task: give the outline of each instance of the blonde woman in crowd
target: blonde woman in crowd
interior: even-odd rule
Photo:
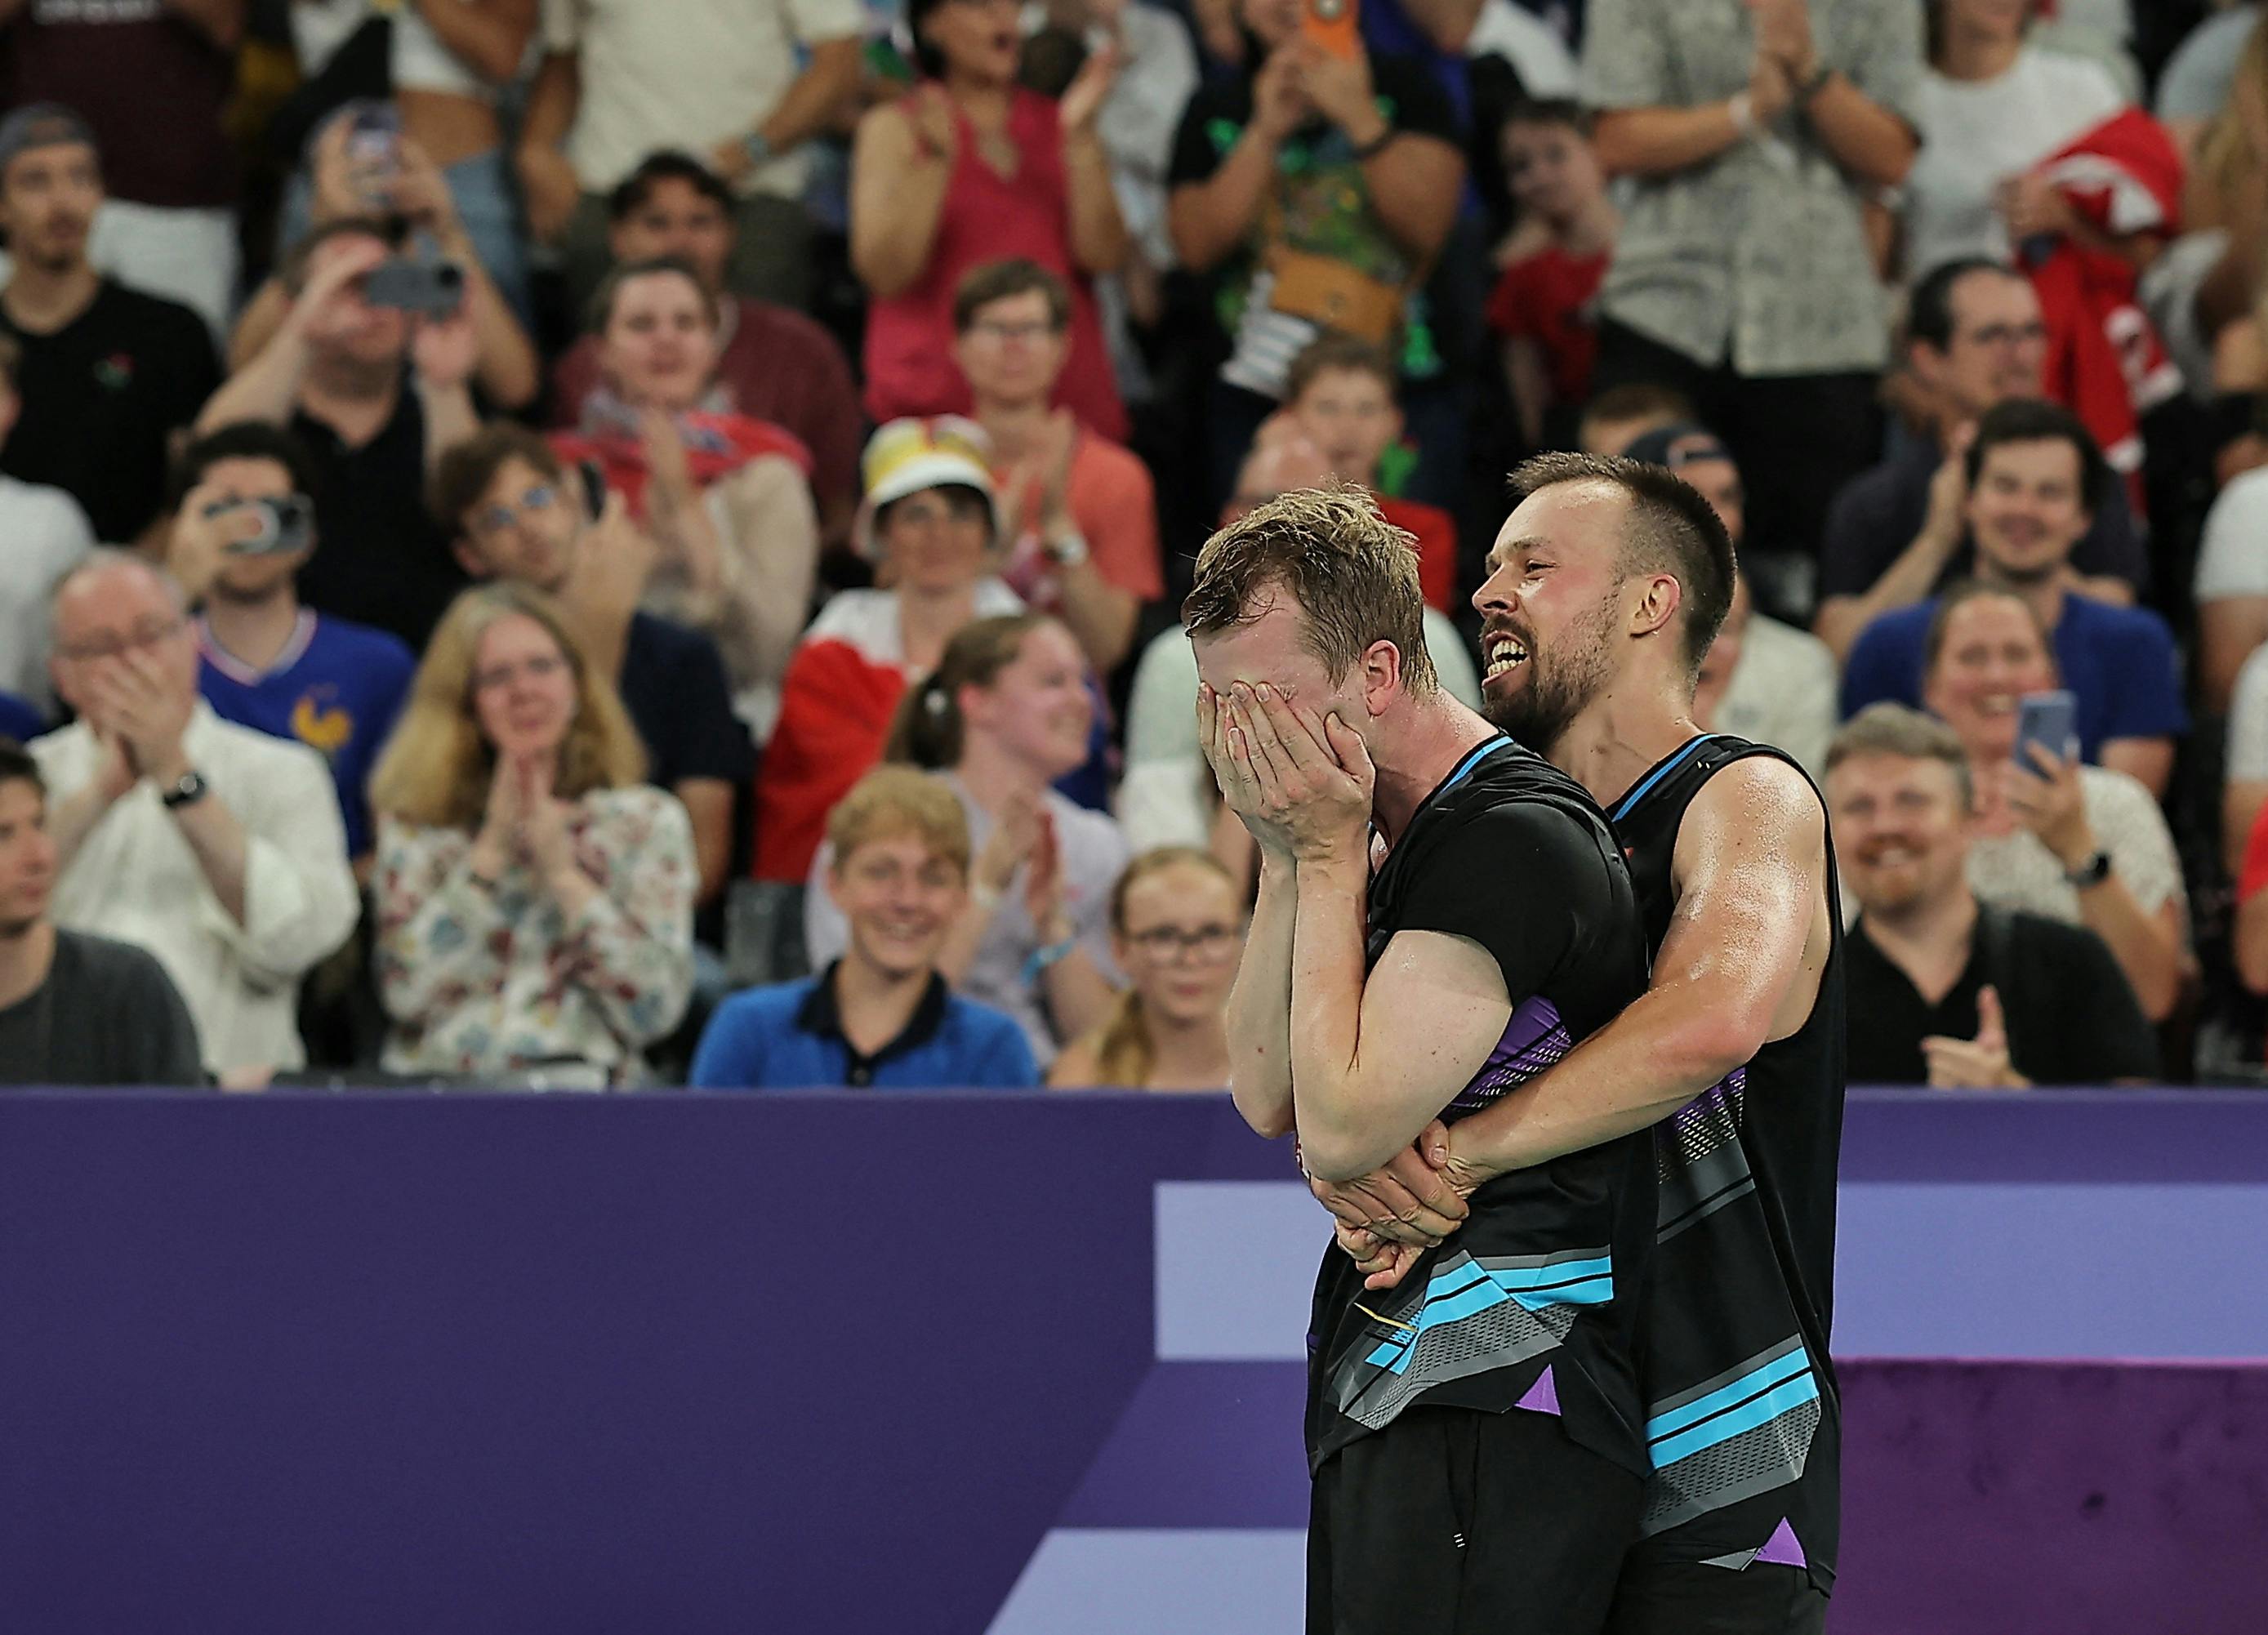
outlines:
[[[643,1048],[667,1035],[684,1013],[693,983],[691,917],[697,876],[688,818],[674,797],[642,783],[644,755],[613,687],[585,664],[550,600],[526,586],[499,583],[460,595],[431,639],[401,720],[372,776],[370,799],[379,818],[376,884],[379,991],[393,1027],[382,1060],[389,1072],[505,1076],[564,1064],[600,1084],[639,1079]]]
[[[1110,897],[1114,959],[1130,980],[1102,1027],[1068,1047],[1057,1059],[1048,1079],[1052,1088],[1097,1086],[1162,1091],[1221,1090],[1228,1084],[1230,1064],[1224,1011],[1244,939],[1243,900],[1229,871],[1209,852],[1192,847],[1167,847],[1143,853],[1129,865]]]

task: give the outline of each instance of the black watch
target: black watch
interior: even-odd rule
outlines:
[[[163,806],[170,810],[193,804],[205,796],[210,787],[202,774],[192,768],[163,792],[161,797]]]
[[[2107,850],[2098,850],[2084,864],[2066,872],[2066,881],[2075,889],[2083,890],[2102,884],[2112,873],[2112,859]]]

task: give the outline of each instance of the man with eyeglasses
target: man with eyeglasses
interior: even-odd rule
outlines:
[[[297,595],[294,578],[317,549],[311,473],[304,449],[286,431],[262,423],[246,422],[220,429],[189,446],[177,464],[173,488],[179,496],[168,547],[168,569],[195,606],[200,693],[223,719],[313,748],[328,765],[336,791],[349,851],[359,875],[366,872],[373,833],[364,784],[408,694],[416,663],[407,645],[390,633],[306,608]]]
[[[252,1086],[306,1063],[295,1015],[300,977],[346,941],[360,909],[331,777],[312,750],[224,720],[197,696],[198,652],[180,588],[138,556],[104,549],[62,582],[53,606],[55,688],[80,718],[32,747],[52,798],[47,822],[56,850],[55,922],[61,926],[141,946],[163,964],[196,1021],[206,1068],[228,1086]]]
[[[1945,264],[1925,276],[1911,291],[1907,324],[1908,361],[1913,379],[1929,396],[1936,420],[1930,438],[1907,438],[1888,460],[1846,484],[1833,502],[1821,552],[1815,633],[1844,660],[1866,626],[1883,614],[1913,605],[1972,571],[1974,548],[1962,518],[1969,497],[1963,461],[1978,418],[2000,403],[2045,400],[2046,332],[2039,301],[2028,278],[1999,262],[1974,257]],[[2088,496],[2092,518],[2071,559],[2090,596],[2130,604],[2147,581],[2147,556],[2121,483],[2106,479],[2099,494]]]
[[[1070,355],[1071,294],[1057,275],[1027,260],[1009,260],[978,267],[964,278],[954,295],[955,358],[971,390],[972,416],[988,435],[1003,516],[1004,579],[1032,607],[1062,618],[1100,675],[1110,673],[1130,651],[1143,603],[1164,595],[1153,483],[1148,470],[1130,450],[1080,425],[1067,409],[1050,409],[1054,387]]]
[[[615,507],[592,519],[579,473],[567,469],[544,438],[512,423],[497,423],[445,455],[432,487],[435,513],[454,539],[458,561],[475,578],[518,580],[560,598],[574,620],[587,658],[612,675],[648,753],[648,781],[676,795],[691,820],[700,873],[699,902],[706,905],[722,889],[731,858],[734,792],[752,780],[753,752],[747,730],[733,713],[730,686],[718,651],[707,635],[637,608],[655,548]]]

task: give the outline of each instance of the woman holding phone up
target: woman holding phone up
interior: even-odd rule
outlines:
[[[2162,814],[2145,786],[2125,773],[2088,764],[2029,740],[2018,747],[2023,699],[2053,691],[2060,685],[2047,637],[2028,604],[2011,592],[1973,584],[1947,593],[1932,624],[1926,651],[1924,702],[1958,736],[1970,757],[1977,837],[1968,857],[1970,885],[1984,902],[2090,928],[2109,946],[2149,1020],[2162,1023],[2175,1009],[2188,970],[2186,903],[2179,860]]]

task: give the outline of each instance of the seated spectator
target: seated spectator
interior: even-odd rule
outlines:
[[[968,905],[937,956],[937,964],[958,991],[1015,1016],[1040,1063],[1101,1023],[1117,997],[1108,940],[1108,895],[1130,855],[1124,838],[1111,818],[1072,804],[1049,786],[1084,760],[1093,716],[1082,657],[1065,627],[1044,615],[1027,614],[976,621],[954,637],[936,669],[902,701],[892,729],[888,758],[944,774],[967,813],[974,854]],[[845,943],[843,914],[822,889],[808,889],[805,898],[805,942],[814,966],[833,959]],[[823,848],[812,871],[814,887],[832,863]]]
[[[1616,456],[1647,431],[1697,419],[1690,398],[1674,389],[1645,382],[1612,387],[1593,394],[1579,422],[1576,446],[1580,452]]]
[[[38,764],[15,740],[0,737],[0,1083],[12,1086],[196,1085],[204,1082],[195,1026],[178,991],[151,954],[129,944],[58,929],[48,912],[56,878],[56,845],[48,830],[45,785]]]
[[[1389,459],[1405,454],[1403,415],[1397,402],[1394,365],[1383,349],[1351,336],[1327,334],[1303,349],[1287,371],[1284,409],[1263,428],[1258,440],[1270,443],[1285,435],[1302,438],[1324,461],[1328,480],[1353,482],[1371,490],[1388,522],[1412,535],[1419,558],[1421,582],[1428,606],[1447,614],[1457,607],[1458,546],[1454,519],[1436,506],[1381,493]]]
[[[740,992],[720,1005],[703,1033],[689,1080],[696,1089],[758,1089],[836,1086],[894,1089],[1023,1087],[1037,1084],[1037,1072],[1021,1027],[998,1010],[952,992],[939,960],[968,910],[971,843],[961,802],[949,784],[909,767],[882,767],[867,773],[829,815],[824,889],[843,924],[841,951],[823,970],[809,979]]]
[[[335,793],[324,763],[311,750],[223,720],[197,696],[197,653],[180,588],[136,556],[100,549],[62,584],[54,600],[55,686],[79,718],[32,748],[51,798],[48,821],[59,860],[55,915],[58,925],[135,944],[158,957],[195,1018],[206,1068],[227,1085],[257,1085],[306,1061],[294,1013],[301,976],[338,948],[354,930],[360,909]]]
[[[1906,438],[1890,459],[1852,481],[1836,496],[1822,550],[1816,633],[1842,658],[1873,619],[1925,599],[1945,584],[1974,572],[1974,548],[1966,532],[1969,447],[1984,415],[2002,405],[2040,401],[2047,336],[2037,296],[2024,277],[1997,263],[1972,260],[1937,269],[1915,286],[1909,308],[1907,356],[1912,375],[1928,396],[1935,419],[1931,439]],[[2147,580],[2147,558],[2123,487],[2105,469],[2092,479],[2087,528],[2073,555],[2073,564],[2097,600],[2131,601]]]
[[[2050,217],[2043,196],[2052,186],[2033,173],[2036,166],[2126,106],[2129,99],[2109,70],[2096,61],[2026,41],[2032,7],[2009,5],[2003,0],[1927,0],[1933,13],[1931,60],[1914,97],[1913,112],[1922,146],[1906,179],[1902,221],[1904,265],[1915,276],[1957,259],[1984,258],[2005,264],[2013,261],[2018,241],[2039,232]]]
[[[0,473],[0,540],[7,541],[5,567],[0,571],[0,688],[43,702],[52,697],[48,669],[48,602],[53,586],[91,551],[96,542],[87,518],[76,500],[63,490]],[[17,387],[22,359],[21,347],[7,334],[0,331],[0,448],[4,446],[23,408]]]
[[[311,473],[303,450],[280,428],[250,421],[210,432],[184,451],[174,479],[181,495],[167,544],[167,568],[200,613],[195,622],[200,694],[222,719],[307,747],[326,761],[336,792],[350,857],[363,873],[373,843],[365,784],[407,694],[416,660],[398,637],[302,608],[293,578],[321,544],[313,532]]]
[[[1825,785],[1844,880],[1859,914],[1846,943],[1847,1073],[1852,1084],[1924,1084],[1946,1089],[2147,1081],[2158,1072],[2155,1041],[2117,963],[2093,931],[1981,902],[1972,888],[1970,757],[1948,728],[1898,705],[1879,704],[1845,725],[1830,749]]]
[[[447,315],[421,316],[368,299],[366,280],[401,245],[396,225],[374,218],[342,218],[320,226],[285,257],[279,276],[292,306],[268,344],[213,395],[196,421],[201,434],[242,421],[260,421],[288,428],[309,454],[321,552],[310,559],[298,581],[300,599],[316,610],[376,625],[418,649],[464,578],[423,500],[427,480],[444,453],[479,429],[468,385],[478,344],[473,322],[462,307]]]
[[[970,391],[974,418],[990,440],[994,482],[1003,511],[1006,557],[1002,577],[1029,606],[1058,617],[1077,635],[1094,670],[1108,675],[1127,657],[1142,606],[1164,595],[1153,485],[1148,469],[1130,451],[1080,423],[1068,410],[1049,409],[1070,347],[1071,292],[1057,276],[1031,261],[1018,260],[981,265],[962,280],[954,300],[954,357]]]
[[[609,274],[592,307],[605,390],[587,402],[583,430],[554,438],[567,460],[593,459],[662,550],[642,599],[648,608],[711,636],[725,660],[740,712],[762,742],[777,716],[779,681],[807,618],[817,562],[817,522],[807,480],[809,454],[783,429],[746,416],[703,409],[717,369],[719,311],[688,262],[666,259],[628,264]]]
[[[1573,430],[1573,418],[1588,398],[1598,337],[1592,313],[1621,223],[1591,140],[1590,116],[1572,99],[1517,104],[1503,129],[1502,144],[1511,192],[1522,214],[1498,257],[1502,269],[1487,308],[1490,326],[1502,340],[1504,365],[1525,445],[1534,448],[1565,443]]]
[[[1899,185],[1915,157],[1912,100],[1921,70],[1922,7],[1907,4],[1742,4],[1742,0],[1593,0],[1587,11],[1581,84],[1602,162],[1632,188],[1599,305],[1598,388],[1644,379],[1683,390],[1752,473],[1773,475],[1754,497],[1750,554],[1815,555],[1831,496],[1880,448],[1874,387],[1889,355],[1887,314],[1866,220],[1874,191]]]
[[[459,558],[475,579],[523,585],[555,599],[575,629],[578,646],[597,672],[609,675],[644,748],[647,782],[674,793],[688,814],[698,865],[698,902],[706,906],[721,890],[729,865],[734,794],[752,776],[753,755],[746,728],[733,715],[730,684],[714,644],[700,632],[644,611],[634,600],[653,554],[651,541],[629,521],[618,498],[600,518],[590,518],[580,480],[541,437],[517,424],[497,422],[446,455],[434,482],[435,509],[455,538]]]
[[[1447,367],[1419,291],[1454,229],[1466,177],[1455,111],[1423,63],[1402,56],[1336,58],[1300,35],[1300,11],[1267,0],[1238,0],[1238,13],[1250,42],[1241,68],[1202,87],[1183,112],[1169,178],[1168,226],[1183,267],[1218,278],[1226,357],[1207,413],[1216,495],[1224,495],[1256,431],[1282,399],[1292,359],[1329,328],[1399,349],[1395,361],[1407,386],[1440,378]]]
[[[189,5],[14,4],[0,26],[0,107],[56,105],[76,110],[109,158],[107,198],[93,222],[94,264],[135,289],[190,309],[207,328],[206,347],[222,331],[237,295],[239,265],[239,163],[223,116],[235,90],[238,54],[245,34],[247,0]],[[129,537],[105,532],[113,543]]]
[[[1151,640],[1137,666],[1128,709],[1124,771],[1118,792],[1118,815],[1130,841],[1138,851],[1170,846],[1208,848],[1238,879],[1248,881],[1257,859],[1248,830],[1219,800],[1218,789],[1199,744],[1194,706],[1199,678],[1194,652],[1178,623]],[[1322,486],[1331,479],[1320,453],[1302,438],[1254,450],[1238,480],[1235,497],[1221,519],[1224,526],[1291,489]],[[1423,614],[1428,654],[1444,691],[1476,711],[1480,706],[1480,681],[1471,645],[1445,614],[1429,606]]]
[[[2021,599],[2006,592],[1976,586],[1948,595],[1931,633],[1923,699],[1931,712],[1951,727],[1970,758],[1973,807],[1971,878],[1977,893],[1989,902],[2089,927],[2099,935],[2124,969],[2146,1017],[2165,1020],[2178,999],[2187,961],[2186,901],[2176,846],[2154,796],[2126,773],[2049,755],[2036,746],[2022,763],[2014,757],[2021,699],[2058,687],[2056,667],[2036,615]]]
[[[646,785],[637,737],[612,688],[589,668],[549,599],[519,586],[483,586],[459,596],[437,630],[421,664],[409,705],[373,777],[370,796],[380,819],[376,885],[379,985],[393,1027],[382,1061],[391,1073],[499,1076],[568,1064],[618,1086],[643,1076],[642,1049],[674,1028],[690,999],[696,858],[685,813],[671,795]]]
[[[1092,55],[1057,103],[1016,85],[1022,44],[1016,18],[999,0],[912,0],[906,13],[922,77],[910,96],[872,108],[860,122],[852,157],[850,261],[871,297],[865,335],[866,409],[874,420],[968,411],[968,388],[952,365],[953,305],[961,281],[977,264],[1004,259],[1027,259],[1057,274],[1071,290],[1071,343],[1054,400],[1104,437],[1123,442],[1128,430],[1089,280],[1118,270],[1131,250],[1096,125],[1116,66],[1110,53]]]
[[[1816,777],[1837,719],[1835,705],[1837,675],[1833,656],[1816,637],[1756,612],[1748,573],[1736,572],[1731,609],[1703,665],[1693,718],[1699,725],[1781,748]],[[1707,498],[1736,547],[1744,542],[1746,497],[1741,473],[1725,446],[1704,427],[1687,422],[1649,431],[1627,446],[1624,457],[1670,468]]]
[[[803,637],[783,683],[781,713],[757,778],[755,876],[760,881],[802,885],[811,871],[828,810],[881,755],[896,708],[909,682],[935,670],[953,637],[973,620],[1022,612],[1023,602],[993,572],[999,532],[987,450],[979,428],[948,417],[932,424],[907,420],[883,426],[869,443],[864,462],[867,493],[854,533],[887,588],[838,592]]]
[[[2216,497],[2205,519],[2195,575],[2199,703],[2205,714],[2228,713],[2250,657],[2268,640],[2268,467],[2238,474]]]
[[[1224,1015],[1244,938],[1244,896],[1227,869],[1206,851],[1167,847],[1138,855],[1126,866],[1110,896],[1114,960],[1130,979],[1102,1027],[1067,1047],[1054,1062],[1048,1082],[1056,1088],[1095,1086],[1161,1091],[1219,1091],[1227,1086],[1231,1065]]]
[[[777,425],[799,438],[812,458],[811,484],[825,541],[831,545],[846,541],[858,497],[858,460],[865,423],[856,385],[838,342],[814,320],[788,307],[731,293],[725,285],[736,239],[733,193],[711,170],[687,154],[667,151],[650,156],[617,187],[609,200],[609,247],[616,267],[674,256],[691,266],[717,306],[720,318],[715,377],[703,409],[735,413]],[[552,409],[561,427],[578,426],[604,389],[598,335],[584,335],[559,361],[552,375]]]
[[[516,161],[529,225],[536,240],[559,247],[573,299],[581,302],[607,269],[607,198],[647,155],[666,148],[696,152],[734,190],[738,247],[729,283],[738,293],[795,307],[808,306],[814,291],[814,225],[800,202],[807,173],[806,142],[831,128],[858,87],[865,12],[852,0],[711,0],[658,6],[652,0],[577,0],[544,5],[544,54],[520,126]]]
[[[193,420],[219,379],[213,340],[202,320],[187,307],[124,285],[100,273],[90,253],[90,236],[106,195],[93,136],[71,111],[50,104],[18,108],[0,122],[0,227],[13,261],[11,274],[0,294],[0,328],[22,350],[14,382],[21,409],[0,457],[0,468],[21,481],[62,488],[83,507],[100,541],[137,542],[161,516],[171,438]]]
[[[2068,414],[2048,404],[2009,402],[1988,413],[1966,453],[1964,518],[1975,541],[1977,583],[2014,595],[2051,636],[2056,667],[2078,699],[2081,759],[2129,773],[2161,799],[2170,777],[2175,739],[2188,729],[2172,637],[2155,613],[2101,601],[2081,581],[2072,557],[2089,523],[2087,494],[2102,492],[2102,462],[2092,440]],[[1920,703],[1940,604],[1934,598],[1881,616],[1867,627],[1851,651],[1841,701],[1847,715],[1879,700]]]
[[[465,308],[473,320],[476,346],[473,382],[493,408],[514,412],[531,406],[541,388],[541,365],[526,326],[527,307],[524,265],[508,272],[519,284],[501,285],[490,270],[494,246],[480,244],[460,214],[451,182],[416,140],[405,134],[393,106],[358,99],[344,104],[320,126],[310,142],[306,180],[291,197],[305,205],[287,210],[280,228],[284,242],[295,243],[315,225],[379,215],[402,224],[404,254],[461,268],[466,283]],[[232,369],[245,368],[269,344],[291,306],[291,296],[279,277],[270,276],[248,301],[229,339],[229,363]],[[482,209],[493,209],[495,200],[478,199]],[[363,144],[376,142],[375,156]]]

